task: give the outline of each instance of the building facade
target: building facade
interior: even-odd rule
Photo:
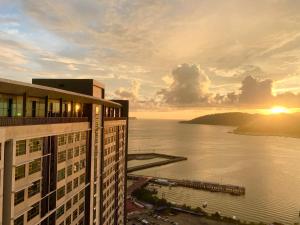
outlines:
[[[104,99],[105,91],[102,84],[93,80],[85,79],[81,80],[71,79],[34,79],[32,84],[0,79],[0,204],[1,208],[0,217],[0,224],[7,225],[100,225],[120,225],[125,224],[126,218],[125,206],[126,196],[126,178],[128,139],[128,101],[120,100],[109,101]]]

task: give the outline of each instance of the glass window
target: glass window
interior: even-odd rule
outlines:
[[[40,151],[42,150],[43,140],[42,138],[34,138],[36,139],[31,139],[29,142],[29,147],[30,153],[31,153],[35,152]]]
[[[14,225],[24,225],[24,215],[19,216],[17,219],[14,220]]]
[[[65,194],[65,186],[62,187],[57,190],[57,200],[61,199]]]
[[[81,140],[86,140],[86,131],[82,131],[84,132],[81,132]]]
[[[59,135],[58,138],[58,146],[61,146],[67,144],[67,135]]]
[[[65,211],[64,205],[63,205],[57,209],[56,214],[56,219],[57,219],[64,214],[64,209]]]
[[[74,148],[74,157],[80,156],[79,155],[79,147],[80,146]]]
[[[74,134],[72,133],[70,134],[68,134],[68,143],[73,143],[74,141]]]
[[[78,177],[74,179],[73,184],[73,189],[77,188],[78,186]]]
[[[64,162],[66,159],[66,150],[60,152],[59,151],[57,156],[58,160],[57,158],[58,162],[59,163]]]
[[[66,225],[71,225],[71,215],[67,217],[66,221]]]
[[[71,192],[72,190],[72,181],[71,181],[67,183],[67,193]]]
[[[71,148],[67,150],[67,154],[68,160],[73,158],[73,148]]]
[[[85,160],[84,159],[80,161],[80,167],[79,165],[80,170],[85,168]]]
[[[78,215],[78,210],[77,209],[73,211],[73,221],[76,220],[76,219]]]
[[[85,154],[86,150],[86,145],[82,145],[84,146],[81,146],[80,154],[83,155],[81,154]]]
[[[19,140],[21,141],[17,141],[16,144],[16,156],[25,155],[26,153],[26,140]]]
[[[84,203],[81,203],[79,207],[79,214],[81,214],[84,210]]]
[[[83,175],[80,175],[80,184],[81,184],[85,182],[85,174],[81,174]]]
[[[79,199],[83,198],[84,196],[84,190],[81,190],[79,193]]]
[[[28,211],[27,216],[27,221],[29,221],[39,214],[40,206],[39,202],[38,202],[33,205],[32,206],[30,210]]]
[[[15,168],[15,180],[18,180],[25,177],[25,163],[24,165],[18,166]]]
[[[28,189],[28,198],[29,198],[39,193],[40,193],[40,180],[34,182],[33,183]]]
[[[76,132],[78,133],[75,133],[75,142],[80,140],[80,132]]]
[[[72,206],[72,199],[71,199],[67,201],[66,206],[66,211],[68,211]]]
[[[65,168],[64,168],[60,170],[59,170],[57,174],[57,180],[58,182],[64,179],[65,177]]]
[[[41,171],[41,159],[35,159],[34,161],[29,163],[29,175],[33,174],[37,172]]]
[[[67,168],[67,176],[68,176],[72,175],[73,167],[73,165],[69,165]]]
[[[73,205],[75,205],[78,201],[78,194],[76,194],[73,198]]]
[[[23,190],[20,191],[15,193],[14,196],[14,205],[18,205],[20,203],[24,201],[24,195],[25,191]]]
[[[77,163],[74,163],[74,173],[75,173],[79,171],[79,162],[75,162]]]

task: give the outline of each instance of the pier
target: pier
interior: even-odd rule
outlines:
[[[171,184],[174,186],[179,186],[189,188],[213,192],[226,193],[237,196],[241,196],[245,195],[246,192],[245,187],[234,185],[226,184],[222,184],[210,182],[206,182],[193,180],[186,180],[165,178],[157,177],[153,177],[138,175],[129,174],[127,175],[128,179],[130,179],[137,180],[141,178],[148,178],[148,181],[153,183],[157,183],[156,180],[162,180],[167,181],[166,186],[168,182],[171,186]],[[162,184],[160,183],[160,185],[164,185]]]
[[[128,172],[132,172],[149,168],[165,165],[182,161],[187,160],[187,158],[185,157],[177,156],[173,156],[164,154],[150,153],[143,153],[139,154],[129,154],[128,157],[128,161],[133,160],[144,160],[156,158],[162,158],[162,160],[157,162],[147,163],[146,164],[129,167],[127,170]]]

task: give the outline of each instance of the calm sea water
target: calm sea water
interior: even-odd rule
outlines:
[[[131,120],[129,131],[129,152],[157,152],[188,157],[188,161],[135,172],[139,174],[175,178],[194,179],[207,181],[241,185],[246,187],[246,196],[240,197],[217,193],[213,193],[183,188],[161,188],[159,194],[174,202],[195,206],[201,206],[206,200],[208,203],[207,211],[212,212],[219,211],[224,215],[230,216],[234,215],[243,220],[270,222],[276,221],[288,224],[300,223],[299,215],[300,205],[300,139],[277,137],[272,137],[237,135],[230,133],[233,128],[229,127],[201,125],[180,124],[176,121],[160,120]]]

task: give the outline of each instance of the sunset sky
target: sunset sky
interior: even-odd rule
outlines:
[[[246,111],[255,112],[259,109],[267,109],[277,105],[293,108],[298,108],[300,104],[300,53],[300,1],[294,0],[81,0],[19,0],[0,0],[0,77],[30,82],[32,78],[92,78],[105,83],[108,98],[123,98],[131,100],[131,115],[148,118],[190,118],[206,113],[226,111]]]

